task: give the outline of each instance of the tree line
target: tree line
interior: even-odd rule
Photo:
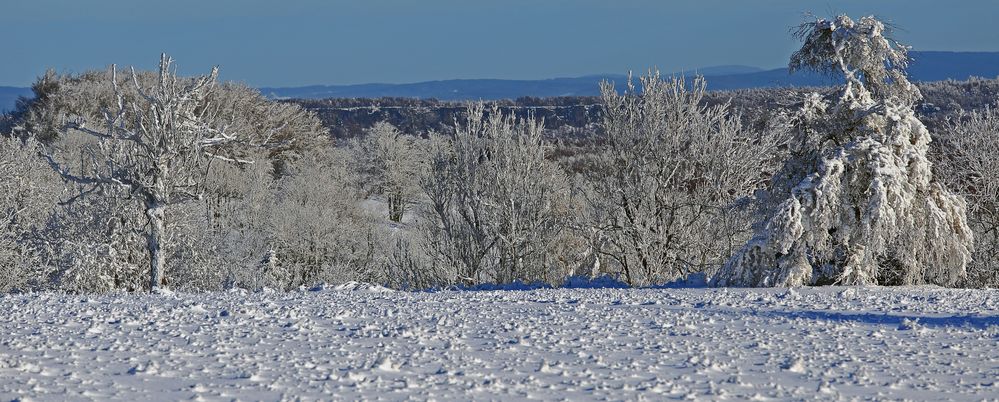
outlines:
[[[367,129],[379,122],[387,122],[409,133],[422,133],[445,130],[465,112],[466,104],[462,102],[409,98],[332,98],[328,99],[292,99],[283,101],[297,104],[314,113],[337,140],[363,136]],[[597,136],[601,119],[600,97],[580,96],[563,96],[546,98],[524,97],[512,100],[486,101],[488,106],[497,106],[506,112],[522,118],[529,114],[546,121],[546,136],[552,139],[571,141]],[[999,79],[973,78],[965,81],[916,82],[924,97],[916,106],[917,115],[933,130],[940,128],[942,123],[964,111],[981,110],[993,106],[999,97]],[[703,100],[706,105],[728,103],[751,124],[758,116],[787,108],[813,92],[824,93],[834,91],[832,87],[763,88],[719,91],[712,91],[709,86]]]
[[[844,88],[770,97],[766,91],[746,92],[768,100],[758,112],[708,91],[705,80],[664,77],[653,71],[620,87],[606,82],[588,108],[596,110],[583,143],[556,138],[536,109],[510,107],[543,100],[449,106],[450,122],[415,131],[425,123],[372,122],[360,135],[336,136],[308,105],[271,101],[244,85],[218,82],[216,68],[201,77],[178,77],[172,58],[162,56],[159,71],[92,71],[79,74],[45,74],[34,85],[35,98],[20,100],[0,140],[0,214],[0,292],[61,289],[76,292],[138,291],[166,287],[187,290],[294,288],[326,282],[366,281],[406,290],[489,283],[542,282],[558,285],[571,276],[612,276],[633,286],[656,285],[703,272],[717,285],[756,286],[835,284],[938,284],[950,286],[997,286],[999,172],[996,165],[999,113],[992,109],[964,112],[958,96],[946,118],[932,120],[933,140],[917,113],[933,85],[917,88],[904,79],[904,50],[881,36],[884,28],[876,19],[840,19],[804,24],[803,47],[793,62],[800,68],[841,68],[848,80]],[[857,35],[830,37],[829,26],[847,27]]]

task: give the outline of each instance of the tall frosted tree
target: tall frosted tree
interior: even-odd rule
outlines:
[[[831,20],[821,19],[801,25],[798,35],[804,45],[791,57],[791,70],[810,69],[843,76],[846,82],[830,100],[814,94],[804,101],[791,158],[774,178],[754,236],[712,279],[717,286],[795,286],[825,284],[860,285],[933,284],[954,285],[964,276],[972,251],[972,232],[967,223],[965,200],[953,194],[933,179],[927,153],[931,138],[925,126],[915,117],[914,104],[922,98],[918,89],[906,79],[907,49],[890,38],[890,28],[872,16],[855,21],[844,15]]]
[[[150,288],[154,290],[162,285],[166,262],[165,246],[168,241],[166,212],[168,205],[199,198],[206,168],[210,161],[245,162],[226,152],[226,145],[236,140],[239,133],[230,130],[230,122],[217,106],[207,101],[216,84],[218,70],[214,67],[208,75],[195,78],[178,77],[169,56],[162,54],[158,74],[153,80],[146,80],[133,70],[127,80],[119,80],[116,68],[111,66],[110,84],[113,88],[113,101],[103,111],[103,121],[93,128],[85,118],[70,119],[67,130],[90,137],[96,142],[85,161],[67,161],[58,148],[53,147],[45,154],[51,167],[66,180],[90,187],[92,191],[107,187],[121,187],[141,201],[148,221],[147,246],[150,262]],[[131,85],[133,91],[126,91],[121,85]]]

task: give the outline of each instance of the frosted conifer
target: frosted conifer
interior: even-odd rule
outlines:
[[[774,178],[753,238],[713,277],[716,286],[795,286],[825,284],[859,285],[924,284],[953,285],[963,277],[972,252],[972,233],[967,223],[965,201],[933,180],[927,152],[931,138],[925,126],[915,117],[914,106],[922,97],[918,89],[906,79],[907,49],[891,39],[885,24],[871,16],[855,21],[844,15],[832,20],[819,19],[802,25],[798,33],[804,44],[791,58],[791,71],[805,68],[845,76],[845,84],[830,101],[814,93],[805,101],[799,116],[799,130],[792,146],[792,157]]]

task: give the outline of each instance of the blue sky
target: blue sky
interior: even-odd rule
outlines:
[[[159,1],[130,0],[0,0],[0,50],[0,85],[26,86],[48,67],[63,72],[77,72],[114,63],[152,69],[161,50],[172,54],[183,73],[207,71],[211,65],[220,64],[223,78],[260,86],[285,86],[379,82],[397,83],[456,78],[531,79],[640,71],[655,66],[665,71],[688,70],[703,66],[740,64],[771,68],[783,66],[797,43],[789,36],[789,27],[802,21],[807,11],[822,16],[845,12],[853,16],[876,14],[899,26],[898,38],[919,50],[999,51],[999,1],[886,0],[846,1],[778,0],[662,0],[509,0],[497,1],[451,0],[389,0],[327,1],[189,0]]]

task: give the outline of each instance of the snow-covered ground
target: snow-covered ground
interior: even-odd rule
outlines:
[[[884,398],[981,400],[999,397],[999,292],[927,288],[707,289],[582,289],[413,293],[358,287],[284,293],[239,291],[209,294],[125,295],[93,297],[53,294],[0,296],[0,399],[228,400],[329,399],[583,399],[815,399]]]

